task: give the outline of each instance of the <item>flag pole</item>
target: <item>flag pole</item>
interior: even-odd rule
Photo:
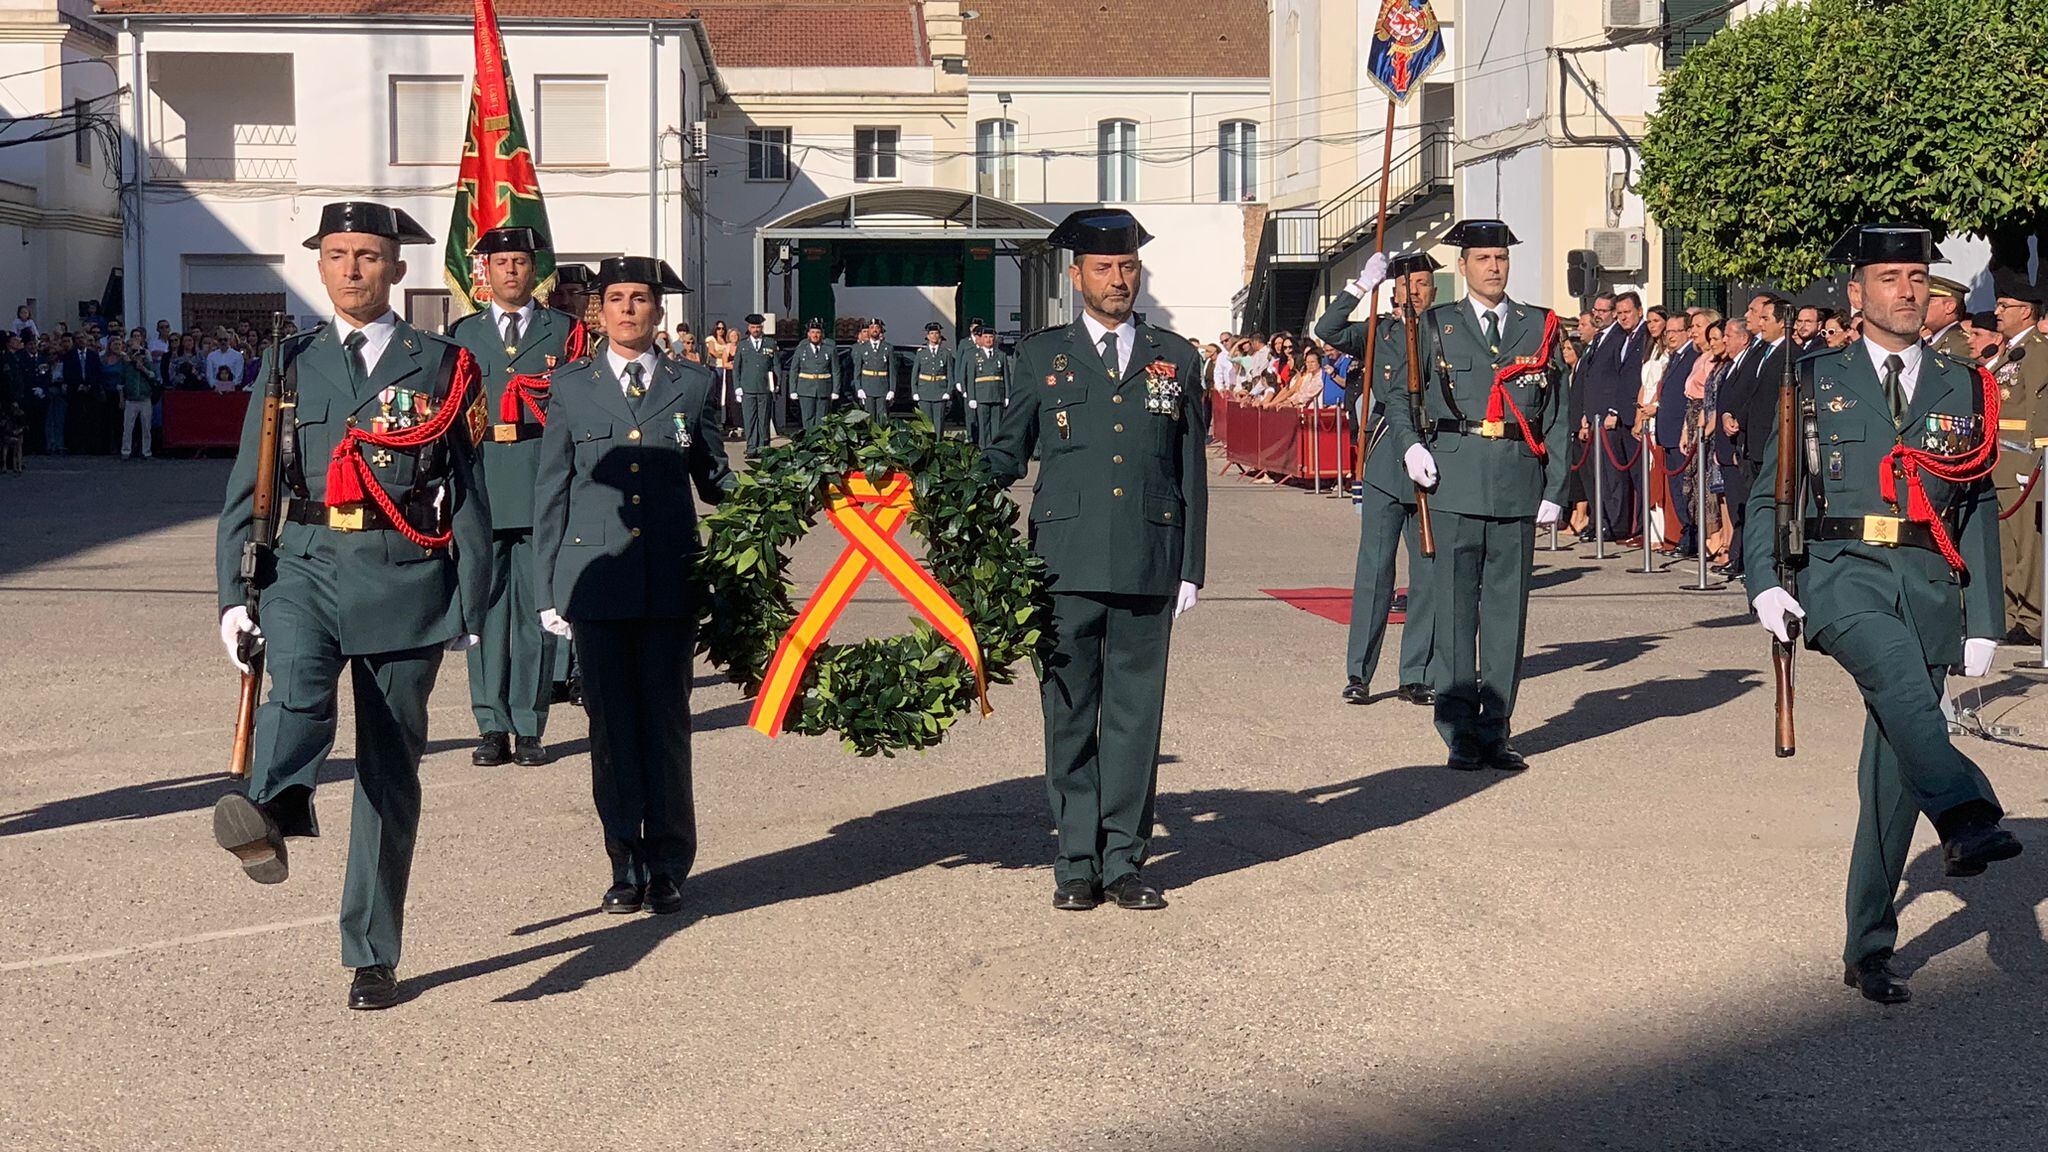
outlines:
[[[1377,329],[1379,289],[1377,285],[1373,288],[1368,316],[1364,352],[1364,387],[1361,393],[1361,410],[1358,422],[1358,481],[1363,486],[1364,467],[1369,445],[1369,417]],[[1388,194],[1397,104],[1391,95],[1388,100],[1385,125],[1374,253],[1384,253]]]

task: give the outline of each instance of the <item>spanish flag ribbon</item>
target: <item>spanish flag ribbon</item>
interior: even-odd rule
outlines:
[[[827,502],[828,518],[849,544],[801,610],[771,658],[749,719],[749,726],[772,738],[782,731],[787,710],[798,693],[806,667],[868,575],[876,570],[961,654],[975,674],[982,716],[990,715],[982,657],[971,626],[957,602],[894,538],[913,508],[911,477],[898,473],[879,488],[857,472],[834,484]]]

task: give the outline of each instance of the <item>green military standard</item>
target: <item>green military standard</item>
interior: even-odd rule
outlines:
[[[2027,491],[2026,478],[2041,465],[2042,453],[2036,442],[2048,435],[2048,339],[2037,330],[2045,302],[2042,291],[2026,279],[2023,270],[2001,270],[1994,276],[1999,331],[2006,342],[1989,366],[2001,394],[2000,435],[2002,450],[1995,478],[2002,506],[2010,509]],[[2000,526],[2006,640],[2015,645],[2039,644],[2042,634],[2042,526],[2043,485],[2036,484],[2026,506],[2005,517]]]
[[[1460,248],[1459,269],[1470,293],[1461,302],[1433,307],[1423,315],[1435,345],[1424,437],[1419,440],[1410,421],[1390,419],[1387,444],[1402,460],[1412,482],[1429,490],[1436,549],[1433,571],[1436,727],[1447,743],[1450,768],[1520,770],[1527,764],[1508,742],[1523,657],[1535,527],[1556,522],[1568,475],[1566,402],[1559,328],[1551,311],[1507,298],[1510,247],[1519,241],[1499,220],[1466,220],[1455,225],[1446,239]]]
[[[980,328],[974,333],[972,346],[955,367],[960,389],[967,399],[970,438],[974,444],[986,448],[995,442],[1012,389],[1011,357],[996,345],[996,334],[992,329]]]
[[[1198,398],[1200,357],[1185,338],[1131,319],[1142,273],[1136,251],[1149,237],[1128,211],[1085,208],[1070,215],[1048,239],[1076,255],[1069,275],[1083,297],[1084,315],[1071,324],[1034,333],[1017,346],[1013,400],[985,457],[999,481],[1020,479],[1035,451],[1041,461],[1028,519],[1032,545],[1049,567],[1056,646],[1041,672],[1048,787],[1058,833],[1055,908],[1086,911],[1108,896],[1127,909],[1164,908],[1165,899],[1141,877],[1153,824],[1156,772],[1172,621],[1193,604],[1204,577],[1207,510],[1204,411]]]
[[[484,256],[493,302],[449,326],[448,337],[471,353],[478,367],[492,424],[481,445],[479,464],[492,512],[492,590],[478,645],[467,653],[472,708],[481,738],[471,757],[480,767],[512,762],[529,766],[548,762],[542,743],[553,683],[566,677],[567,648],[537,626],[532,598],[532,484],[548,400],[546,376],[588,342],[579,319],[535,302],[538,270],[535,254],[549,249],[548,240],[532,228],[510,227],[491,230],[479,237],[473,253]]]
[[[719,398],[712,372],[697,363],[661,359],[652,348],[664,294],[688,291],[664,261],[624,256],[603,262],[598,277],[608,346],[562,371],[542,448],[535,493],[535,583],[542,627],[574,636],[591,724],[593,793],[613,878],[599,905],[607,913],[677,913],[697,842],[692,789],[690,697],[698,594],[691,573],[701,545],[693,488],[707,504],[717,504],[733,484],[719,428]]]
[[[926,342],[913,353],[911,371],[912,399],[937,433],[943,433],[953,388],[955,373],[955,353],[943,344],[943,327],[934,321],[926,325],[924,330]]]
[[[792,392],[798,398],[801,430],[807,431],[820,424],[839,392],[838,354],[835,342],[825,338],[823,320],[813,318],[806,325],[805,339],[796,345],[790,355],[789,370]]]
[[[1382,450],[1389,420],[1408,419],[1410,407],[1405,325],[1398,315],[1379,320],[1372,365],[1366,371],[1374,430],[1369,442],[1360,494],[1361,529],[1346,653],[1346,682],[1341,698],[1352,704],[1370,703],[1370,679],[1377,668],[1395,588],[1397,542],[1406,541],[1409,589],[1400,653],[1398,696],[1418,705],[1434,703],[1431,669],[1435,577],[1430,558],[1421,555],[1414,486],[1396,452]],[[1347,321],[1350,314],[1382,282],[1383,270],[1394,278],[1397,309],[1412,301],[1419,315],[1430,307],[1435,297],[1433,274],[1441,266],[1425,252],[1400,255],[1388,265],[1377,255],[1364,274],[1341,294],[1314,328],[1317,340],[1363,357],[1367,323]],[[1428,325],[1418,323],[1418,364],[1433,365],[1435,345]]]
[[[775,342],[763,334],[764,317],[757,313],[745,317],[746,332],[735,340],[734,363],[737,385],[742,394],[742,419],[745,436],[745,454],[748,459],[757,459],[769,444],[772,436],[772,408],[779,391],[776,373],[777,351]]]
[[[405,901],[421,803],[418,766],[427,742],[427,703],[445,651],[473,644],[489,601],[492,552],[489,501],[476,476],[473,451],[486,423],[482,400],[453,343],[415,331],[389,309],[390,290],[405,273],[398,246],[432,241],[404,212],[366,201],[325,205],[318,234],[308,240],[335,311],[333,321],[285,343],[285,389],[296,401],[285,413],[278,469],[284,504],[271,572],[261,572],[261,633],[270,674],[269,695],[258,711],[247,792],[222,797],[214,812],[215,837],[259,883],[286,879],[285,837],[318,835],[312,793],[335,739],[338,680],[346,669],[354,694],[356,780],[340,922],[342,962],[355,970],[348,1006],[370,1010],[394,1005]],[[239,558],[251,531],[262,405],[252,403],[218,525],[217,574],[223,640],[231,645],[255,628],[244,605]],[[363,464],[366,500],[330,505],[329,460],[338,468]],[[414,448],[351,437],[393,439],[432,436]]]
[[[894,397],[894,376],[895,352],[885,341],[885,326],[881,320],[873,319],[865,326],[860,340],[850,352],[850,380],[858,399],[873,420],[880,421],[888,417],[888,406]]]
[[[1880,224],[1849,230],[1830,255],[1854,268],[1847,292],[1865,320],[1865,339],[1808,357],[1798,366],[1805,483],[1799,509],[1806,543],[1795,601],[1771,562],[1780,541],[1773,483],[1759,483],[1748,498],[1745,582],[1761,623],[1780,640],[1789,640],[1788,618],[1803,618],[1806,645],[1835,659],[1853,677],[1867,712],[1858,776],[1860,807],[1846,898],[1845,983],[1878,1003],[1904,1002],[1910,991],[1889,965],[1898,932],[1893,901],[1920,812],[1928,814],[1940,835],[1949,876],[1969,876],[2020,852],[2019,841],[1998,825],[2003,812],[1985,776],[1950,740],[1942,709],[1945,675],[1952,664],[1974,677],[1989,671],[1999,625],[1997,501],[1988,474],[1994,451],[1980,379],[1967,365],[1923,347],[1928,265],[1943,259],[1926,229]],[[1913,454],[1983,455],[1945,480],[1922,468],[1930,519],[1901,516],[1910,492],[1901,479],[1887,501],[1881,481]],[[1774,422],[1763,453],[1769,481],[1781,438]]]

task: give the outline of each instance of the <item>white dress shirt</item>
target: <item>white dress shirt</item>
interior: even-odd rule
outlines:
[[[397,318],[395,311],[387,311],[384,315],[367,325],[359,327],[339,314],[333,317],[334,332],[337,340],[345,343],[349,335],[359,330],[364,334],[365,342],[361,350],[365,373],[373,373],[394,335]]]
[[[1128,319],[1114,329],[1109,328],[1084,311],[1082,317],[1085,328],[1089,335],[1091,344],[1099,351],[1105,333],[1113,331],[1117,334],[1117,351],[1118,363],[1115,368],[1120,377],[1126,372],[1137,336],[1135,325]]]
[[[1900,379],[1900,386],[1905,402],[1910,405],[1915,394],[1922,361],[1923,346],[1917,341],[1898,353],[1890,352],[1866,337],[1862,342],[1871,359],[1874,371],[1881,386],[1886,374],[1885,361],[1892,355],[1898,355],[1903,363]]]
[[[629,384],[626,368],[631,364],[638,363],[643,367],[642,386],[650,388],[655,379],[658,360],[655,351],[651,348],[635,357],[630,358],[620,355],[616,345],[607,344],[606,356],[607,362],[624,395]]]
[[[494,329],[502,340],[505,329],[505,317],[509,314],[518,314],[520,339],[523,339],[531,326],[536,308],[535,302],[530,300],[518,310],[508,310],[501,307],[497,302],[493,301],[490,307]]]
[[[1496,318],[1496,333],[1504,333],[1508,314],[1508,303],[1505,298],[1497,305],[1489,308],[1475,297],[1467,297],[1476,321],[1480,324],[1480,333],[1484,332],[1485,317],[1490,313]]]

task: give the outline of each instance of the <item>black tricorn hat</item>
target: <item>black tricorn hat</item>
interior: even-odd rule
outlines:
[[[805,323],[805,331],[815,330],[824,331],[825,325],[821,318],[813,317]]]
[[[533,227],[501,227],[486,231],[477,240],[472,250],[473,254],[482,255],[504,252],[521,252],[530,254],[551,249],[548,239]]]
[[[612,284],[635,283],[647,285],[661,294],[686,293],[691,291],[663,260],[651,257],[621,256],[606,259],[600,263],[594,286],[600,293]]]
[[[943,333],[943,326],[937,322],[929,322],[924,326],[923,331],[927,333]]]
[[[1048,237],[1048,242],[1077,254],[1102,255],[1131,255],[1153,238],[1129,211],[1111,208],[1084,208],[1069,214]]]
[[[1402,277],[1418,272],[1434,272],[1441,269],[1442,265],[1426,252],[1417,251],[1400,254],[1393,259],[1389,266],[1389,274],[1393,277]]]
[[[765,324],[765,319],[762,314],[756,313],[751,313],[743,318],[743,324],[750,325]]]
[[[564,287],[588,289],[594,281],[594,275],[587,265],[571,262],[556,265],[557,284]]]
[[[1517,245],[1519,241],[1507,224],[1497,219],[1470,219],[1457,222],[1445,237],[1446,242],[1463,249],[1492,248],[1502,248]]]
[[[2011,299],[2039,306],[2044,303],[2044,292],[2027,279],[2024,269],[2012,268],[2003,268],[1993,271],[1993,292],[1997,299]]]
[[[393,240],[402,245],[434,243],[434,237],[426,231],[403,210],[370,201],[344,201],[325,204],[322,209],[318,232],[304,241],[304,247],[317,250],[324,236],[339,233],[356,233],[373,235]]]
[[[1904,224],[1881,223],[1856,226],[1846,231],[1826,256],[1830,262],[1858,267],[1877,263],[1908,263],[1931,264],[1946,261],[1928,229]]]

